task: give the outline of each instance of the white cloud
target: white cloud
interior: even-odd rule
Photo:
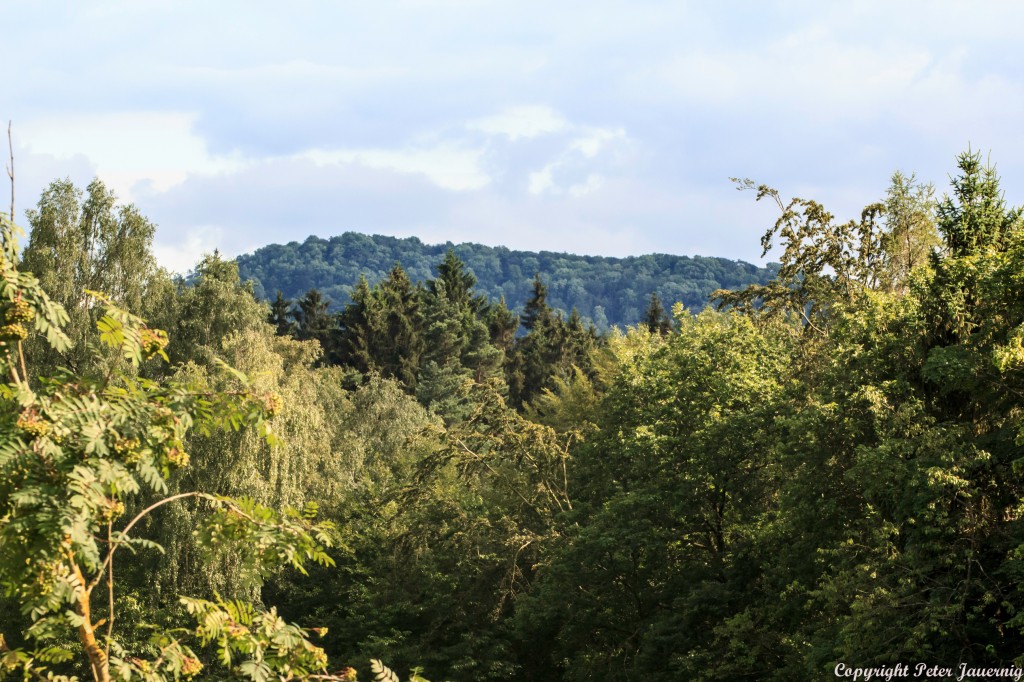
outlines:
[[[19,125],[18,135],[29,152],[67,159],[82,155],[95,166],[97,175],[125,201],[132,201],[134,186],[144,183],[159,191],[164,191],[184,181],[189,173],[220,173],[234,171],[241,167],[240,160],[209,154],[203,140],[192,131],[196,114],[176,112],[151,112],[144,111],[86,115],[67,114],[35,118]]]
[[[360,164],[369,168],[390,170],[406,173],[423,175],[439,187],[455,191],[477,190],[490,184],[491,178],[481,167],[482,150],[466,147],[451,143],[442,143],[432,147],[397,149],[340,149],[332,150],[314,149],[303,152],[294,157],[309,160],[320,165]]]
[[[154,254],[159,264],[173,272],[184,273],[195,267],[202,256],[220,248],[224,237],[223,229],[215,225],[203,225],[188,229],[185,233],[172,236],[163,232],[159,233],[154,245]]]
[[[552,178],[553,165],[549,164],[540,170],[530,173],[528,177],[528,192],[532,195],[540,195],[557,189]]]
[[[571,125],[567,123],[565,129],[570,136],[553,145],[548,155],[549,161],[538,170],[530,172],[527,177],[527,193],[533,196],[568,196],[575,199],[597,191],[603,186],[604,176],[598,169],[608,172],[621,172],[627,163],[625,151],[631,148],[633,144],[623,128],[604,128],[581,125]]]
[[[2,119],[13,118],[16,144],[32,148],[18,155],[18,209],[33,204],[45,180],[71,175],[77,184],[97,173],[160,224],[163,253],[183,266],[214,245],[211,224],[232,249],[352,229],[501,243],[621,254],[648,245],[667,252],[755,256],[764,216],[748,216],[748,199],[732,191],[726,177],[745,174],[772,183],[787,195],[807,193],[842,215],[875,198],[896,166],[943,185],[954,154],[970,142],[999,162],[1009,202],[1020,202],[1024,171],[1022,47],[1017,34],[1024,7],[1009,0],[826,3],[797,0],[737,7],[694,2],[482,3],[465,0],[399,0],[399,4],[313,3],[298,13],[243,3],[100,1],[59,14],[27,2],[11,7],[11,64]]]
[[[589,174],[584,182],[571,185],[568,190],[569,195],[574,198],[580,198],[596,191],[603,185],[603,178],[597,174]]]
[[[585,128],[584,135],[573,140],[570,148],[579,152],[588,159],[596,156],[612,142],[626,140],[627,136],[622,128],[615,129]]]
[[[927,49],[903,44],[871,45],[862,42],[852,43],[819,24],[791,32],[765,47],[724,49],[698,48],[674,55],[661,67],[660,79],[673,92],[689,101],[722,106],[749,106],[799,112],[801,117],[825,121],[847,116],[874,117],[896,105],[935,65],[935,59]]]
[[[495,115],[469,121],[466,125],[467,129],[481,132],[491,135],[502,135],[512,140],[527,139],[559,132],[570,128],[569,123],[557,112],[546,106],[524,106],[511,107]]]

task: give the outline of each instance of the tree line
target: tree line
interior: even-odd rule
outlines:
[[[521,408],[550,387],[555,379],[569,379],[577,370],[590,377],[595,373],[593,358],[602,336],[574,310],[566,318],[548,304],[548,287],[537,274],[521,315],[514,314],[502,299],[493,303],[475,292],[476,278],[451,249],[437,268],[437,276],[424,282],[413,283],[401,265],[395,263],[385,279],[372,287],[362,275],[351,295],[352,300],[339,313],[330,313],[330,303],[315,288],[294,302],[287,299],[278,290],[267,318],[280,335],[318,342],[323,352],[321,364],[341,367],[356,381],[371,374],[394,380],[431,411],[450,420],[460,409],[452,402],[459,386],[467,381],[479,384],[498,381],[511,404]],[[646,314],[659,329],[667,329],[670,321],[656,293],[651,294]]]
[[[0,572],[10,608],[0,609],[0,664],[23,675],[35,670],[97,677],[77,616],[65,614],[64,598],[83,600],[69,566],[95,572],[110,544],[132,543],[132,562],[118,560],[117,587],[87,595],[94,641],[122,678],[393,679],[408,670],[413,680],[815,680],[833,677],[836,666],[881,667],[910,662],[983,671],[1021,665],[1022,636],[1024,315],[1024,218],[1006,202],[994,170],[969,151],[959,156],[948,195],[897,172],[885,196],[852,221],[839,222],[823,206],[744,179],[739,184],[780,211],[763,238],[764,249],[781,246],[781,262],[772,280],[714,293],[713,305],[695,314],[677,303],[669,317],[655,295],[641,324],[604,334],[551,308],[539,277],[519,316],[478,292],[468,266],[452,251],[419,283],[398,266],[373,286],[365,279],[337,315],[315,293],[266,305],[231,261],[207,256],[190,279],[172,279],[155,267],[148,250],[153,226],[131,209],[117,209],[98,182],[84,196],[67,183],[54,183],[30,216],[31,238],[17,269],[37,275],[0,288],[5,325],[19,324],[27,300],[38,332],[19,339],[29,370],[22,380],[18,353],[7,353],[0,450]],[[162,499],[201,492],[162,506],[126,531],[127,521]],[[39,541],[53,550],[37,563],[24,560]],[[8,352],[22,331],[0,327]],[[134,300],[141,319],[117,310]]]
[[[652,291],[664,302],[680,302],[695,312],[706,306],[710,292],[721,288],[734,289],[767,282],[772,276],[774,266],[762,268],[740,261],[718,258],[651,254],[637,257],[613,258],[546,252],[528,252],[468,243],[460,244],[428,245],[413,237],[404,239],[348,232],[326,240],[312,236],[302,242],[269,245],[237,258],[242,278],[254,280],[257,295],[270,301],[279,289],[287,299],[296,300],[313,288],[330,301],[333,312],[350,302],[362,276],[373,286],[387,278],[392,266],[398,262],[413,281],[428,281],[451,250],[476,278],[476,292],[493,303],[503,299],[518,313],[532,293],[534,275],[539,274],[548,288],[548,304],[565,316],[575,309],[601,333],[615,326],[625,327],[641,321]]]

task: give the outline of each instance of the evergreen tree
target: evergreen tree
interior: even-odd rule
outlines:
[[[277,334],[281,336],[295,336],[298,330],[292,311],[293,302],[285,298],[280,290],[276,294],[275,300],[270,305],[270,312],[268,316],[268,321],[275,329]]]
[[[402,267],[396,264],[389,273],[387,278],[374,291],[378,304],[382,327],[376,330],[370,350],[376,368],[386,377],[394,377],[410,390],[415,388],[424,347],[423,332],[424,317],[422,309],[422,289],[414,285]]]
[[[297,329],[296,338],[303,340],[316,340],[320,345],[323,351],[323,363],[330,363],[337,357],[336,344],[336,333],[337,321],[336,317],[328,312],[330,302],[322,297],[319,291],[311,289],[300,299],[296,303],[291,312]]]
[[[650,333],[656,333],[665,336],[671,329],[671,322],[661,302],[656,293],[652,293],[649,302],[645,315],[643,323]]]
[[[547,288],[537,272],[533,281],[531,297],[527,301],[520,319],[522,327],[528,331],[532,331],[535,327],[550,324],[554,316],[553,311],[547,303]]]
[[[1021,209],[1007,209],[994,167],[982,163],[981,153],[966,151],[958,157],[960,173],[953,181],[953,194],[945,197],[939,204],[937,209],[939,230],[944,239],[946,248],[952,256],[959,257],[1005,246],[1005,238],[1011,228],[1016,226],[1021,216]]]
[[[489,311],[485,299],[472,293],[476,280],[453,251],[449,250],[444,260],[438,267],[438,276],[428,282],[426,291],[425,348],[420,380],[415,393],[422,404],[449,422],[460,421],[468,416],[473,407],[465,398],[463,387],[467,382],[481,383],[499,377],[504,353],[491,344],[491,334],[487,323]]]
[[[521,323],[528,333],[517,340],[506,363],[506,371],[510,399],[515,406],[521,407],[527,403],[543,389],[557,357],[558,342],[561,336],[562,321],[547,304],[547,288],[537,274],[534,279],[532,297],[526,302],[521,318]]]
[[[440,285],[443,285],[447,299],[456,305],[462,307],[469,307],[475,314],[486,304],[486,299],[473,293],[473,288],[477,281],[475,276],[467,270],[464,262],[455,254],[454,250],[450,249],[446,253],[444,260],[437,267],[437,278],[428,282],[427,287],[431,294],[436,296]]]
[[[497,303],[487,306],[484,316],[490,333],[491,344],[505,352],[509,351],[515,339],[516,331],[519,325],[519,318],[507,306],[504,295]]]
[[[351,303],[346,306],[339,317],[339,323],[341,330],[338,342],[338,359],[340,364],[351,367],[364,375],[370,372],[374,365],[371,347],[374,330],[379,324],[379,312],[376,300],[365,276],[360,276],[351,294]]]

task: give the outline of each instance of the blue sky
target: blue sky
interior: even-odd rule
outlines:
[[[66,3],[1,0],[5,56],[0,92],[0,117],[13,120],[18,211],[34,203],[49,180],[67,176],[83,187],[96,174],[158,224],[156,252],[163,265],[182,272],[214,247],[231,256],[270,243],[355,231],[418,237],[430,243],[472,241],[515,248],[617,256],[654,252],[711,255],[759,261],[759,237],[775,217],[771,207],[733,189],[729,176],[748,176],[775,186],[784,194],[818,199],[844,220],[883,195],[893,170],[911,172],[945,190],[956,154],[970,145],[992,155],[1011,203],[1024,201],[1024,48],[1019,38],[1024,5],[1012,2],[608,2],[418,0],[365,2],[245,2],[127,1]]]

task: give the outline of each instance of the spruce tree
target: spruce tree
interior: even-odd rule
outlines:
[[[671,322],[657,294],[652,292],[643,323],[650,333],[657,333],[663,336],[667,334],[671,329]]]
[[[508,352],[512,345],[519,323],[519,318],[508,307],[504,296],[502,295],[498,303],[488,305],[484,314],[490,334],[491,344],[503,351]]]
[[[422,289],[414,285],[400,265],[396,263],[385,280],[380,283],[374,292],[379,302],[383,325],[379,330],[370,349],[372,355],[383,376],[396,378],[409,389],[414,389],[424,348],[423,335]]]
[[[547,302],[547,289],[540,277],[536,272],[533,284],[532,295],[525,305],[523,314],[521,316],[521,324],[526,330],[531,331],[537,326],[548,324],[552,321],[554,314]]]
[[[364,374],[368,373],[375,365],[370,351],[373,329],[377,324],[378,308],[371,289],[365,276],[361,274],[351,294],[352,300],[344,309],[339,317],[339,322],[341,330],[338,342],[338,362]]]
[[[281,336],[296,336],[297,329],[292,310],[293,301],[285,298],[280,290],[277,290],[275,299],[270,305],[270,312],[268,316],[268,322],[275,327],[277,334]]]

